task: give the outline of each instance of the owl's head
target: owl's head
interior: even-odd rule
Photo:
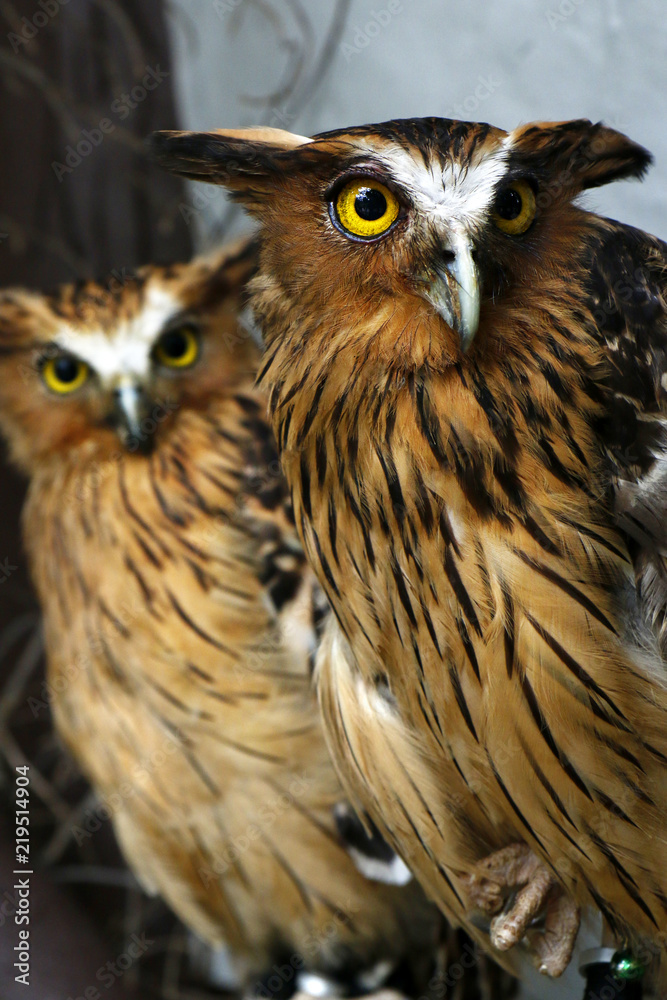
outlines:
[[[517,288],[562,270],[577,242],[582,213],[571,204],[579,192],[620,178],[641,176],[652,159],[647,151],[612,129],[586,120],[529,124],[509,133],[485,124],[429,118],[401,120],[323,133],[311,139],[271,129],[185,133],[158,133],[152,138],[155,155],[167,167],[187,177],[226,185],[262,223],[262,278],[267,289],[272,285],[304,316],[320,317],[320,322],[335,330],[336,313],[354,310],[358,329],[378,330],[389,315],[405,321],[406,337],[391,350],[414,352],[414,325],[434,320],[451,361],[470,348],[492,305]]]
[[[250,329],[239,325],[239,315],[244,303],[244,286],[255,264],[255,248],[247,242],[189,262],[165,267],[147,266],[132,273],[115,272],[103,281],[62,286],[50,295],[19,289],[0,291],[0,424],[10,445],[12,459],[28,473],[49,458],[62,459],[64,453],[77,450],[77,461],[106,459],[124,449],[128,455],[146,455],[187,409],[204,409],[244,377],[251,377],[256,369],[258,352]]]

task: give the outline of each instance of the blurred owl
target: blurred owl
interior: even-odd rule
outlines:
[[[661,656],[667,592],[665,512],[667,477],[667,258],[665,245],[648,235],[584,211],[572,203],[581,190],[644,173],[651,156],[620,133],[584,120],[526,125],[508,133],[488,125],[429,118],[394,121],[306,137],[261,130],[157,134],[153,144],[163,163],[186,176],[226,184],[260,221],[261,256],[251,298],[268,347],[262,375],[303,542],[334,611],[319,662],[320,695],[332,747],[351,794],[368,810],[446,913],[463,922],[477,906],[492,916],[491,942],[506,950],[530,933],[544,973],[559,974],[568,962],[582,904],[599,909],[619,941],[647,939],[655,952],[663,949],[667,915],[667,673]],[[529,929],[544,911],[542,934]]]
[[[359,992],[384,981],[403,962],[424,973],[439,932],[440,917],[414,882],[401,887],[368,881],[359,872],[338,833],[333,810],[343,796],[324,742],[310,679],[320,602],[296,537],[262,397],[253,387],[260,352],[252,336],[239,322],[244,284],[257,260],[254,248],[246,244],[188,264],[144,268],[125,279],[63,287],[51,296],[13,289],[0,293],[0,420],[14,460],[31,478],[22,527],[44,617],[49,679],[57,728],[112,815],[122,851],[145,889],[159,893],[190,928],[212,945],[226,945],[236,958],[238,976],[247,985],[278,962],[285,990],[317,974],[336,988]]]

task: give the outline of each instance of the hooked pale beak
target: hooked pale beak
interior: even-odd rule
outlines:
[[[447,324],[459,335],[462,349],[465,353],[473,341],[479,325],[480,299],[479,272],[473,257],[473,250],[470,240],[463,236],[455,236],[450,241],[447,251],[448,256],[443,258],[442,264],[433,266],[428,277],[424,295]]]
[[[153,431],[156,423],[147,419],[150,415],[150,401],[140,386],[130,381],[122,383],[114,389],[114,422],[122,444],[130,451],[148,455],[154,447],[154,438]]]

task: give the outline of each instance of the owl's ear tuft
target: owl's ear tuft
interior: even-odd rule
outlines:
[[[558,182],[560,188],[572,194],[625,178],[642,178],[652,161],[652,156],[647,150],[621,133],[601,123],[594,124],[585,119],[571,121],[535,123],[516,129],[510,136],[512,159],[524,163],[551,183]]]
[[[154,159],[167,169],[184,177],[226,186],[242,200],[253,202],[263,189],[271,186],[272,179],[289,169],[297,151],[311,139],[269,127],[205,132],[181,132],[171,131],[155,132],[149,139],[149,148]]]

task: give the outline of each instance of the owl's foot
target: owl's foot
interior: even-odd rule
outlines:
[[[500,951],[506,951],[526,938],[539,963],[539,971],[554,978],[560,976],[569,965],[580,921],[580,910],[552,874],[525,844],[514,844],[500,850],[479,862],[474,873],[469,877],[468,890],[471,904],[491,917],[490,936],[492,944]],[[531,929],[531,923],[544,910],[544,924],[541,930]],[[511,892],[515,893],[511,907],[504,912],[499,913]]]

